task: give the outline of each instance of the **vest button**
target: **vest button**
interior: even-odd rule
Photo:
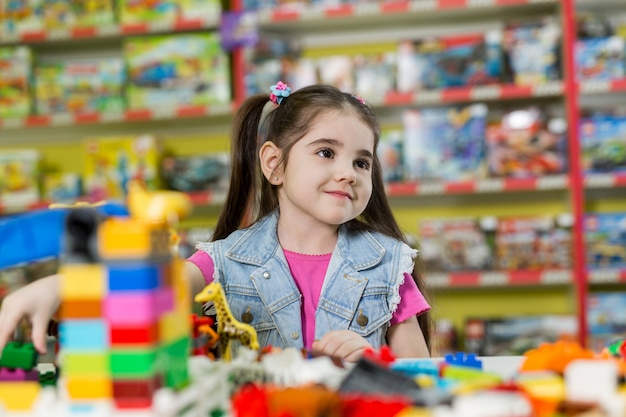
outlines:
[[[367,325],[369,321],[368,317],[360,313],[356,320],[358,325],[362,326],[366,326]]]
[[[295,340],[299,338],[299,334],[298,332],[294,332],[291,334],[291,338]]]
[[[241,321],[244,323],[248,324],[252,322],[253,320],[253,316],[251,312],[249,307],[242,315],[241,317]]]
[[[262,272],[264,273],[262,274],[263,278],[268,279],[272,276],[271,275],[268,271],[264,271],[266,272]]]

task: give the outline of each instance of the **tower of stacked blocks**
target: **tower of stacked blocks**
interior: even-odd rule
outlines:
[[[165,218],[161,222],[133,216],[101,218],[97,211],[91,208],[78,208],[67,214],[63,265],[61,269],[60,350],[61,383],[71,404],[89,404],[110,403],[117,409],[144,409],[152,407],[154,392],[160,387],[183,388],[188,382],[188,362],[190,347],[190,329],[188,325],[190,310],[190,296],[182,273],[182,261],[172,252],[170,242],[170,228]]]

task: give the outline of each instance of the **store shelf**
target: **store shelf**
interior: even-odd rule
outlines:
[[[118,38],[133,35],[164,33],[192,31],[214,29],[218,27],[220,20],[220,15],[213,16],[204,16],[189,20],[182,20],[166,22],[99,26],[79,27],[69,27],[50,30],[38,30],[24,33],[17,35],[2,35],[0,32],[0,44],[13,44],[18,43],[25,44],[71,40],[107,38]]]
[[[521,86],[509,84],[449,88],[437,90],[426,90],[415,92],[394,92],[388,93],[381,104],[387,106],[419,105],[453,103],[479,101],[524,99],[528,98],[551,97],[557,97],[562,95],[564,91],[562,82],[558,81],[554,81],[539,85],[527,86]],[[372,103],[375,105],[379,103]]]
[[[432,288],[483,288],[517,286],[525,286],[562,285],[571,284],[573,280],[573,274],[571,270],[551,269],[546,270],[497,271],[441,273],[426,274],[426,281],[428,286]]]
[[[611,80],[602,80],[584,81],[580,83],[579,87],[581,93],[586,94],[594,94],[615,93],[626,92],[626,78],[621,79]]]
[[[284,28],[289,28],[294,24],[298,24],[297,30],[308,29],[307,23],[325,26],[344,23],[347,19],[352,24],[361,24],[374,18],[379,25],[400,19],[427,20],[433,17],[450,19],[455,16],[471,17],[474,13],[499,15],[503,10],[520,7],[526,12],[531,11],[545,11],[558,4],[560,0],[419,0],[405,1],[401,0],[355,4],[349,4],[337,6],[320,6],[290,5],[270,10],[262,10],[258,12],[258,20],[261,25],[278,25]]]
[[[5,129],[13,129],[43,127],[66,126],[127,122],[186,119],[228,115],[233,112],[234,104],[225,104],[221,105],[213,105],[168,107],[148,109],[126,110],[125,112],[105,113],[64,114],[48,115],[34,115],[21,118],[0,119],[0,130]]]
[[[401,197],[427,195],[472,194],[530,191],[553,190],[561,190],[567,188],[569,183],[567,175],[556,175],[538,178],[508,179],[490,179],[470,181],[453,181],[419,182],[391,183],[387,185],[387,192],[390,197]]]
[[[591,174],[585,176],[585,187],[590,189],[603,188],[611,188],[626,187],[626,173],[608,173],[606,174]]]
[[[605,269],[593,270],[589,271],[588,276],[588,280],[590,284],[611,284],[626,283],[626,267],[621,269]]]

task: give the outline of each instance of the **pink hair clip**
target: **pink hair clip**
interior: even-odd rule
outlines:
[[[271,86],[270,89],[271,93],[269,99],[273,102],[277,104],[281,103],[283,99],[289,96],[291,92],[291,88],[286,84],[280,81],[276,84]]]
[[[359,102],[364,105],[366,105],[366,101],[364,99],[357,95],[353,94],[352,97]]]

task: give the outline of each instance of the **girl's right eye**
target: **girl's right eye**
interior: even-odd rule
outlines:
[[[334,155],[333,151],[329,148],[324,148],[317,151],[317,155],[318,155],[324,158],[332,158]]]

